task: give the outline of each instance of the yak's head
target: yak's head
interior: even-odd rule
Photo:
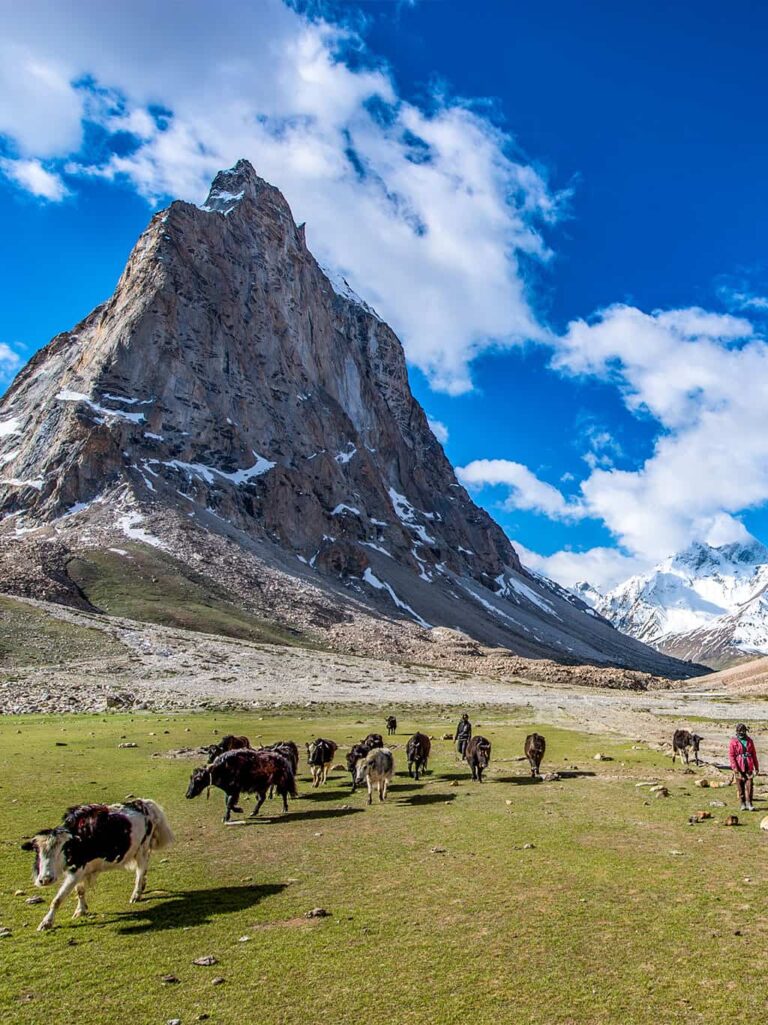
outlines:
[[[371,762],[369,760],[368,755],[361,755],[357,760],[355,764],[355,778],[356,784],[362,784],[366,779]]]
[[[490,758],[491,750],[490,744],[478,744],[475,751],[475,757],[479,766],[485,768],[488,766]]]
[[[694,751],[698,752],[700,744],[704,738],[701,736],[696,734],[692,734],[692,744]]]
[[[186,794],[186,799],[192,799],[199,795],[211,785],[211,776],[209,767],[202,766],[194,769],[191,775],[188,788]]]
[[[70,831],[62,827],[51,829],[42,830],[29,840],[21,844],[22,850],[35,852],[35,861],[33,873],[34,884],[39,887],[49,886],[60,878],[66,867],[66,847],[77,841]]]

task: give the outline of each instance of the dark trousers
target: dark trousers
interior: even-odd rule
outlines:
[[[739,801],[743,804],[752,804],[754,784],[753,779],[745,774],[736,773],[735,778],[738,794]]]
[[[469,738],[462,737],[464,738],[459,738],[457,745],[459,754],[463,759],[465,752],[465,750],[469,740]]]

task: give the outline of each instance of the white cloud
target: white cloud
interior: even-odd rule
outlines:
[[[434,387],[456,394],[471,388],[470,363],[481,351],[545,337],[528,300],[521,257],[548,258],[539,228],[557,217],[558,202],[539,172],[516,153],[513,141],[470,104],[435,93],[421,108],[401,98],[391,74],[349,30],[305,18],[278,0],[218,7],[214,18],[202,0],[189,0],[180,19],[176,5],[139,0],[131,4],[31,0],[4,10],[0,126],[21,160],[56,159],[71,172],[125,177],[150,200],[172,196],[200,202],[212,174],[243,156],[284,191],[298,220],[306,220],[309,243],[323,262],[334,265],[401,335],[410,361],[425,371]],[[78,153],[86,119],[111,132],[132,132],[137,148],[123,157]],[[55,184],[38,173],[27,184],[37,194],[60,199]],[[354,63],[343,58],[354,49]]]
[[[444,445],[448,442],[449,436],[449,431],[446,425],[441,421],[428,417],[428,424],[432,432],[440,443]]]
[[[6,343],[0,341],[0,382],[7,382],[16,372],[20,367],[23,361],[21,355]]]
[[[522,464],[504,459],[479,459],[456,469],[458,479],[467,487],[477,488],[485,486],[504,485],[511,489],[503,505],[508,509],[521,509],[539,512],[556,519],[577,519],[583,514],[579,506],[568,501],[556,487],[540,479]]]
[[[33,159],[0,159],[0,173],[19,187],[35,196],[52,201],[59,201],[69,193],[59,175],[49,171],[43,167],[39,160]]]
[[[630,556],[616,548],[596,547],[580,552],[568,550],[561,550],[549,556],[544,556],[527,548],[516,540],[514,545],[524,565],[570,588],[578,583],[585,581],[606,592],[633,575],[647,571],[653,565],[648,561]]]

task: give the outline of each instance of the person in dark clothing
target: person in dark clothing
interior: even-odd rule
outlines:
[[[455,738],[460,756],[464,757],[466,747],[472,735],[472,727],[467,713],[463,713],[457,727],[455,734]]]
[[[750,811],[755,811],[752,801],[753,797],[753,779],[759,770],[758,758],[753,740],[748,735],[748,727],[743,723],[736,726],[735,736],[731,739],[729,747],[729,760],[735,778],[741,810]]]

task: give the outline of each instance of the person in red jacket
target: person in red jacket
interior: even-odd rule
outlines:
[[[752,801],[753,795],[753,778],[759,770],[759,765],[754,742],[748,735],[748,730],[746,724],[737,724],[735,735],[730,741],[729,752],[729,761],[734,774],[742,810],[755,811]]]

